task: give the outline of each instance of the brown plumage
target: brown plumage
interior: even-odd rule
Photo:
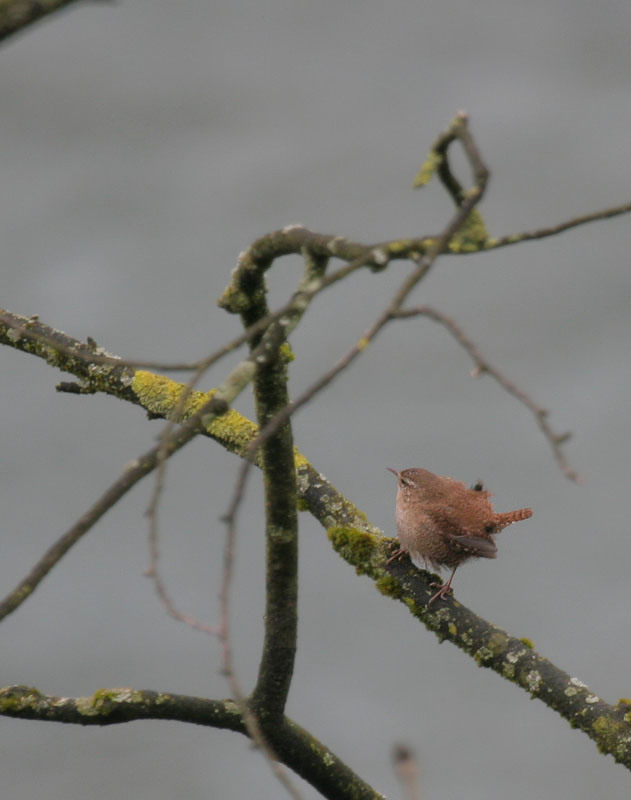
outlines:
[[[495,512],[489,499],[490,493],[478,482],[471,488],[449,477],[436,475],[424,469],[413,468],[400,471],[388,468],[399,479],[396,501],[396,522],[400,547],[388,561],[388,563],[407,552],[413,561],[423,561],[434,569],[448,568],[453,570],[449,579],[430,600],[429,604],[450,592],[452,579],[458,566],[471,558],[496,558],[497,549],[493,536],[512,523],[532,517],[532,510],[527,508],[501,513]]]

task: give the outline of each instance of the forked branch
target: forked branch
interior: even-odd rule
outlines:
[[[61,383],[59,390],[85,394],[103,391],[144,407],[151,416],[169,420],[160,444],[131,465],[94,506],[59,540],[0,605],[0,618],[16,609],[75,542],[126,492],[145,475],[159,468],[152,506],[152,573],[161,598],[170,614],[206,632],[218,634],[223,644],[225,669],[233,689],[233,701],[205,701],[127,690],[110,690],[88,699],[48,698],[33,689],[11,688],[0,692],[0,714],[87,724],[109,724],[140,718],[175,718],[235,729],[251,737],[273,759],[277,757],[329,797],[379,797],[315,739],[283,715],[293,671],[297,624],[297,504],[299,500],[326,528],[335,548],[360,572],[370,575],[381,592],[403,600],[412,613],[440,638],[448,638],[478,661],[525,688],[593,738],[601,748],[631,769],[631,729],[627,705],[610,706],[591,693],[587,687],[538,656],[530,646],[481,620],[459,604],[443,603],[440,608],[428,609],[428,575],[399,565],[388,566],[383,536],[294,449],[289,418],[344,371],[391,321],[422,315],[442,324],[470,354],[478,374],[488,373],[533,413],[566,476],[576,479],[560,448],[567,436],[552,432],[544,410],[489,362],[454,321],[429,306],[406,308],[405,303],[442,254],[466,254],[547,236],[585,223],[631,211],[631,203],[533,232],[495,238],[489,236],[478,208],[489,175],[469,130],[467,116],[460,113],[435,143],[416,180],[420,187],[436,173],[454,201],[456,212],[440,234],[365,245],[291,225],[257,240],[243,253],[219,304],[242,317],[245,332],[203,360],[162,367],[197,370],[187,386],[136,368],[139,362],[123,361],[97,347],[93,341],[79,342],[37,320],[0,311],[0,342],[36,355],[78,378],[78,383]],[[157,510],[165,461],[196,435],[208,435],[245,459],[228,513],[219,626],[206,626],[176,609],[158,573]],[[288,337],[318,294],[360,269],[383,270],[395,259],[409,259],[412,268],[384,309],[344,356],[291,403],[287,386]],[[238,686],[230,650],[229,597],[237,516],[252,463],[263,468],[266,506],[267,580],[265,639],[256,688],[248,698]],[[304,274],[291,298],[275,312],[268,308],[264,275],[277,258],[299,252],[305,263]],[[247,341],[250,351],[214,392],[196,392],[195,385],[212,364]],[[450,168],[450,145],[461,142],[473,172],[474,186],[465,190]],[[259,427],[229,408],[237,395],[253,381]],[[274,764],[274,770],[295,798],[298,792]],[[347,263],[325,275],[331,256]]]

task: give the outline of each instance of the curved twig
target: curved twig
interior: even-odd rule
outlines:
[[[569,464],[560,446],[567,442],[572,434],[568,432],[558,434],[553,430],[548,421],[548,411],[534,402],[532,398],[514,383],[505,377],[503,373],[491,365],[478,348],[454,320],[441,312],[429,306],[418,306],[399,310],[395,316],[399,319],[424,316],[434,320],[446,328],[469,355],[475,364],[472,376],[477,377],[487,374],[494,378],[507,392],[513,396],[529,410],[549,443],[556,461],[562,471],[569,479],[580,483],[580,478],[578,474]]]

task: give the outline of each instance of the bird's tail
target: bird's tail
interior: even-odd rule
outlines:
[[[512,523],[530,518],[533,514],[532,509],[528,508],[524,508],[508,512],[498,513],[495,516],[496,531],[498,532]]]

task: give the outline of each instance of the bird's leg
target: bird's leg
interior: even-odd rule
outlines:
[[[456,571],[457,567],[455,567],[452,572],[447,583],[442,585],[438,591],[431,597],[428,603],[428,606],[432,604],[436,599],[441,599],[445,597],[448,593],[453,593],[453,589],[451,588],[451,584]],[[430,586],[433,587],[439,585],[435,583],[431,583]]]

